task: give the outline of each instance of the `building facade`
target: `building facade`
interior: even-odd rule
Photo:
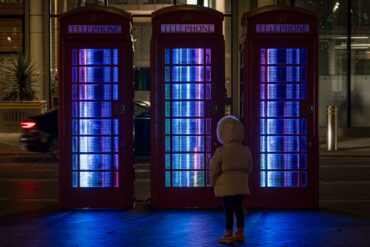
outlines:
[[[367,107],[370,103],[370,23],[369,19],[370,9],[370,2],[363,0],[352,1],[348,0],[313,1],[295,0],[249,0],[245,1],[217,0],[77,0],[1,0],[0,5],[0,60],[6,60],[18,52],[28,53],[36,65],[36,69],[34,73],[36,97],[40,100],[47,100],[50,108],[57,106],[58,78],[58,41],[59,37],[58,20],[61,14],[74,8],[92,5],[105,5],[123,9],[133,14],[133,23],[135,79],[135,98],[143,100],[149,100],[149,75],[151,27],[151,12],[164,7],[182,4],[198,4],[218,10],[224,14],[225,60],[225,97],[226,113],[241,116],[242,110],[241,100],[243,85],[240,64],[240,49],[244,35],[240,24],[243,14],[251,9],[273,4],[279,4],[292,5],[313,11],[319,18],[320,57],[319,96],[319,126],[324,129],[326,125],[326,107],[330,105],[338,106],[338,124],[340,128],[357,127],[370,127],[370,111]],[[2,97],[6,85],[6,77],[0,67],[1,78],[0,91]]]

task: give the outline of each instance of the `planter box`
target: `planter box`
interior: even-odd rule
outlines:
[[[0,132],[22,132],[20,124],[23,119],[29,116],[36,115],[43,113],[47,111],[47,106],[46,99],[42,101],[0,101]]]

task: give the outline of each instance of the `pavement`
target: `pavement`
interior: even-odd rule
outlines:
[[[216,240],[224,234],[224,215],[222,209],[154,209],[144,203],[137,203],[135,208],[123,210],[96,210],[92,209],[62,210],[57,207],[57,201],[45,199],[41,207],[32,207],[33,200],[14,200],[8,211],[0,212],[0,246],[112,246],[223,246]],[[360,200],[356,201],[350,200],[348,204],[339,203],[338,198],[331,198],[333,203],[328,203],[316,210],[290,210],[258,209],[246,210],[245,219],[245,229],[246,241],[242,243],[233,243],[231,246],[370,246],[370,200]],[[347,164],[356,168],[361,169],[370,165],[370,138],[339,138],[339,150],[335,152],[326,151],[325,139],[320,138],[320,166],[323,166],[323,174],[332,174],[329,169],[343,167]],[[30,153],[18,149],[18,142],[19,134],[8,134],[0,133],[0,161],[10,166],[9,171],[22,170],[24,166],[31,165],[37,166],[49,180],[57,179],[50,169],[57,169],[56,163],[51,162],[46,154]],[[21,191],[28,193],[38,193],[38,190],[27,191],[33,186],[31,180],[20,183]],[[357,180],[362,175],[366,178],[367,171],[353,174]],[[345,174],[335,173],[335,177],[348,175],[350,170],[340,170]],[[1,184],[0,177],[0,198],[4,188]],[[42,161],[40,166],[36,161]],[[335,187],[339,181],[334,181]],[[8,164],[7,159],[13,162]]]

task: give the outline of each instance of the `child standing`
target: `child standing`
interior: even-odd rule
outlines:
[[[215,189],[215,195],[218,197],[222,197],[225,209],[226,227],[226,235],[220,238],[218,242],[223,243],[230,244],[234,241],[242,242],[245,240],[244,233],[244,218],[243,207],[244,195],[249,194],[248,177],[252,170],[252,156],[249,148],[243,145],[242,142],[244,138],[244,129],[242,124],[238,119],[233,116],[226,116],[219,121],[217,128],[217,134],[219,142],[224,145],[216,150],[212,158],[210,169],[210,180],[211,184]],[[234,215],[236,216],[237,222],[237,231],[233,236],[233,227]]]

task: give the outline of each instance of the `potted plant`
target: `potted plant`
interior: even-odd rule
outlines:
[[[18,53],[17,56],[7,61],[2,63],[4,74],[6,74],[8,79],[4,81],[5,87],[3,98],[4,101],[27,101],[38,100],[35,96],[35,92],[32,88],[32,84],[34,83],[32,76],[35,70],[35,66],[32,62],[30,57],[22,53]]]
[[[21,131],[20,122],[26,117],[39,114],[45,112],[47,109],[47,104],[45,99],[40,101],[35,97],[35,92],[33,88],[33,84],[35,81],[32,76],[35,71],[35,67],[30,57],[19,52],[17,55],[8,59],[2,61],[0,65],[2,70],[1,76],[2,100],[0,103],[0,132],[10,132]]]

